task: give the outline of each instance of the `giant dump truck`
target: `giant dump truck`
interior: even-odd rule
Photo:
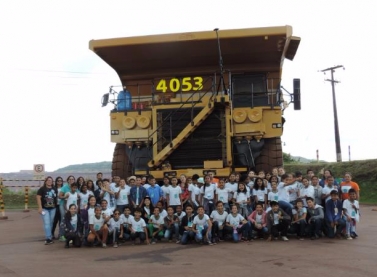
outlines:
[[[116,143],[113,157],[112,174],[125,178],[131,174],[135,175],[152,174],[159,181],[165,176],[191,175],[196,174],[201,176],[210,170],[220,177],[227,177],[232,171],[245,172],[251,169],[268,171],[283,164],[281,138],[284,121],[283,114],[284,108],[281,85],[282,68],[285,59],[294,60],[301,38],[293,36],[291,26],[255,28],[168,34],[97,40],[90,40],[89,47],[117,72],[122,84],[118,91],[116,87],[110,87],[110,92],[103,96],[103,107],[110,101],[114,104],[114,108],[110,113],[110,127],[109,133],[112,142]],[[131,108],[124,110],[118,109],[116,93],[125,89],[131,94]],[[294,79],[294,91],[290,96],[296,110],[300,108],[300,79]]]

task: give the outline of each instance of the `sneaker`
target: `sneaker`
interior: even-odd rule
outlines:
[[[178,240],[177,239],[176,244],[180,244],[180,240]]]
[[[351,234],[352,239],[353,238],[357,238],[358,237],[357,233],[353,232]]]
[[[45,245],[53,244],[53,241],[51,239],[47,239],[45,242]]]
[[[62,235],[59,239],[60,242],[65,242],[66,240],[67,239],[63,236]]]
[[[151,244],[156,244],[156,241],[153,239],[152,238]]]
[[[113,246],[114,248],[118,248],[118,244],[116,243],[114,243]]]
[[[107,247],[106,243],[102,243],[102,248],[106,248]]]
[[[282,236],[281,239],[284,241],[289,241],[289,240],[286,236]]]
[[[278,237],[274,237],[274,240],[278,240]]]
[[[346,238],[348,240],[353,240],[353,238],[349,235],[347,235]]]
[[[302,237],[300,237],[299,240],[302,241],[305,239]]]
[[[314,240],[317,238],[314,236],[313,236],[309,239]]]
[[[214,244],[210,242],[208,242],[209,247],[210,246],[213,246]]]

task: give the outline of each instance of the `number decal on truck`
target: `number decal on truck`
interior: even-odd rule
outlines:
[[[155,90],[165,93],[169,90],[169,91],[173,92],[177,92],[182,89],[182,92],[185,92],[193,90],[195,91],[203,89],[203,78],[201,77],[185,77],[181,79],[175,78],[173,78],[169,80],[163,79],[159,80]]]

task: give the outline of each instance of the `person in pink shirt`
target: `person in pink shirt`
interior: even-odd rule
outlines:
[[[257,202],[255,210],[249,215],[248,219],[251,223],[251,229],[258,234],[253,238],[255,239],[259,238],[263,239],[263,237],[267,234],[268,234],[267,222],[266,215],[267,215],[263,208],[263,204]]]

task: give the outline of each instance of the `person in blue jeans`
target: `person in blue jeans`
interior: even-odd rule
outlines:
[[[325,217],[326,226],[327,230],[327,234],[329,238],[333,238],[336,236],[337,238],[341,238],[341,233],[344,228],[345,228],[346,224],[346,223],[342,217],[342,202],[339,198],[337,190],[331,190],[330,195],[331,199],[326,202]],[[334,229],[336,229],[336,232],[334,232]]]
[[[193,240],[195,236],[195,233],[192,227],[193,227],[193,222],[195,215],[193,212],[193,208],[189,203],[186,207],[185,212],[186,210],[186,215],[182,218],[181,225],[182,231],[181,236],[182,234],[181,243],[182,245],[186,245],[187,244],[189,240]]]
[[[232,232],[233,241],[236,243],[242,240],[247,241],[248,236],[250,227],[247,220],[241,215],[238,213],[238,209],[237,205],[233,205],[231,208],[231,213],[227,216],[226,221],[226,229],[227,231],[231,230]]]
[[[211,232],[212,224],[208,215],[206,214],[203,206],[199,206],[197,210],[198,215],[194,217],[192,230],[193,229],[195,233],[195,240],[198,242],[203,242],[211,246],[214,245],[211,241]]]
[[[45,245],[53,244],[52,237],[52,228],[56,211],[57,201],[57,191],[53,187],[53,180],[51,176],[48,176],[45,180],[43,186],[38,190],[36,198],[38,206],[38,213],[40,214],[43,221],[43,225],[45,234]]]

